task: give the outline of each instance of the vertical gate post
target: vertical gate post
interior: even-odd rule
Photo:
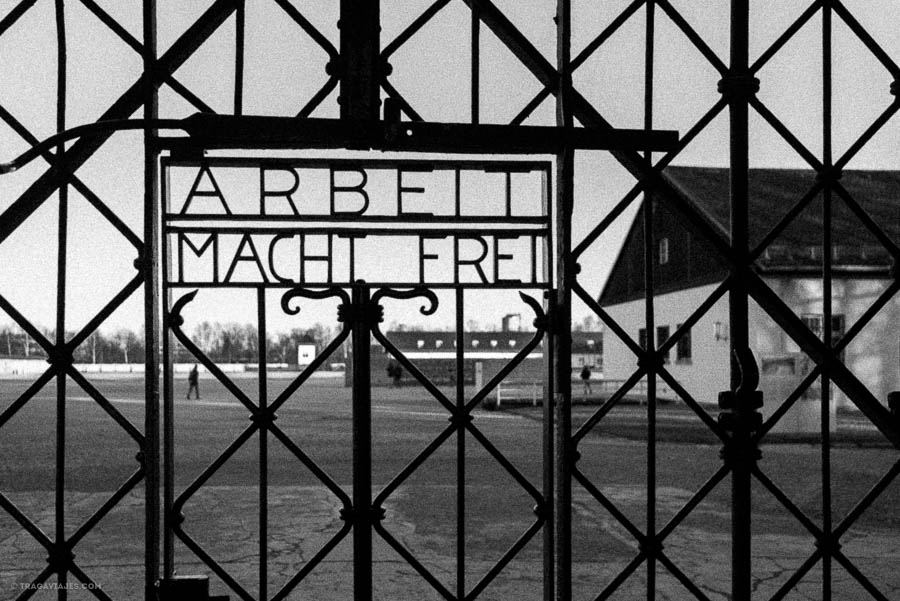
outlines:
[[[556,589],[556,567],[553,562],[556,555],[556,509],[554,505],[556,485],[556,444],[555,415],[556,383],[554,373],[556,351],[555,346],[555,334],[552,327],[545,332],[546,339],[543,363],[544,376],[546,384],[543,397],[543,487],[545,507],[549,513],[544,529],[543,552],[544,574],[544,601],[553,601]],[[550,318],[548,324],[553,324],[553,317],[556,313],[555,302],[555,291],[552,289],[545,293],[545,311]]]
[[[370,601],[372,597],[372,532],[371,431],[370,318],[371,303],[369,290],[361,283],[352,288],[351,318],[352,328],[352,359],[353,385],[352,389],[353,455],[353,513],[352,518],[354,538],[354,601]]]
[[[736,390],[742,381],[737,358],[749,349],[748,292],[742,285],[741,269],[747,265],[749,254],[748,190],[749,174],[749,100],[758,88],[758,82],[749,71],[749,0],[731,0],[731,17],[730,66],[728,73],[718,86],[730,103],[730,187],[731,205],[730,224],[731,250],[734,261],[732,269],[732,287],[729,293],[729,317],[731,357],[731,390]],[[732,598],[736,601],[748,601],[751,596],[751,510],[751,462],[741,460],[732,462]],[[732,448],[740,457],[753,457],[753,452],[749,424],[738,423],[732,433]],[[742,405],[738,398],[734,414],[739,422],[752,420],[753,409]]]
[[[66,537],[66,492],[65,485],[66,463],[66,416],[67,374],[63,368],[66,342],[65,328],[66,324],[67,254],[69,202],[68,183],[60,178],[57,232],[57,279],[55,344],[57,372],[55,376],[56,382],[55,517],[54,546],[48,559],[57,575],[59,586],[57,597],[60,601],[66,601],[70,566],[73,555],[68,547]],[[67,46],[66,23],[63,2],[57,0],[55,7],[57,46],[57,103],[56,132],[66,131],[67,94]],[[58,156],[64,156],[65,145],[61,142],[57,147]]]
[[[158,230],[157,221],[159,217],[157,151],[155,142],[156,130],[147,127],[144,131],[144,211],[143,252],[137,261],[143,274],[144,289],[145,351],[145,445],[142,451],[145,474],[145,599],[154,599],[156,582],[159,577],[160,551],[160,386],[160,308]],[[156,0],[143,0],[143,67],[149,81],[156,81],[154,71],[157,58]],[[144,104],[145,118],[155,120],[158,116],[157,87],[148,85]]]
[[[379,120],[380,90],[380,0],[341,0],[339,25],[340,31],[340,114],[342,119],[354,120],[362,122],[374,122]]]
[[[554,364],[556,425],[557,437],[556,445],[557,459],[556,463],[557,497],[555,536],[556,540],[556,598],[561,601],[571,599],[571,514],[572,500],[571,477],[575,456],[571,434],[571,297],[575,267],[572,263],[571,226],[574,189],[574,149],[568,145],[557,156],[556,269],[556,299],[552,306],[551,326]],[[557,126],[568,128],[573,127],[571,61],[571,0],[557,0],[557,68],[559,75],[556,114]]]

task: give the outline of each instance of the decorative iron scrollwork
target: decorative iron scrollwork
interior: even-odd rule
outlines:
[[[429,301],[430,305],[426,307],[425,305],[420,307],[420,314],[427,316],[431,315],[436,312],[439,303],[437,295],[432,291],[423,287],[417,287],[410,290],[398,290],[387,288],[382,288],[373,294],[372,299],[373,303],[380,304],[381,298],[386,297],[403,300],[424,297]]]

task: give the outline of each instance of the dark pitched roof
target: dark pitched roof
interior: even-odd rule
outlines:
[[[758,244],[816,184],[816,171],[795,169],[750,169],[749,194],[751,244]],[[852,199],[893,242],[900,242],[900,171],[847,170],[843,172],[840,184]],[[838,250],[834,258],[837,264],[852,262],[890,264],[890,258],[876,236],[853,211],[839,192],[835,190],[832,194],[832,240]],[[665,172],[669,181],[691,199],[726,230],[729,222],[729,191],[730,171],[724,168],[688,167],[669,167]],[[823,236],[822,194],[818,193],[769,246],[770,255],[761,259],[763,265],[785,252],[796,261],[808,256],[820,256]]]
[[[845,171],[839,183],[851,201],[849,203],[838,189],[832,192],[831,214],[832,256],[834,266],[849,272],[862,269],[882,273],[893,264],[893,259],[871,227],[875,226],[895,244],[900,242],[900,171]],[[669,237],[677,250],[672,265],[655,271],[655,287],[659,293],[721,280],[727,271],[710,244],[693,230],[663,198],[654,202],[654,238]],[[761,244],[773,230],[816,185],[816,173],[811,170],[781,169],[751,169],[749,176],[749,223],[751,248]],[[823,240],[823,194],[819,190],[776,237],[769,241],[756,263],[763,272],[793,275],[821,271]],[[693,167],[668,167],[664,176],[702,212],[724,232],[728,230],[730,206],[730,170],[725,168]],[[602,304],[611,304],[643,297],[643,207],[641,205],[600,296]],[[853,209],[866,215],[861,218]]]

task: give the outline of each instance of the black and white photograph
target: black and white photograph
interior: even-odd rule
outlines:
[[[0,601],[892,601],[900,594],[900,3],[886,0],[0,0]]]

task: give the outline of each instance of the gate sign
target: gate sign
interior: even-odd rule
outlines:
[[[167,207],[163,217],[164,251],[168,259],[168,284],[187,287],[274,287],[347,285],[359,281],[388,286],[475,287],[549,287],[549,257],[551,242],[550,164],[546,162],[229,158],[191,160],[163,158],[163,192]]]

